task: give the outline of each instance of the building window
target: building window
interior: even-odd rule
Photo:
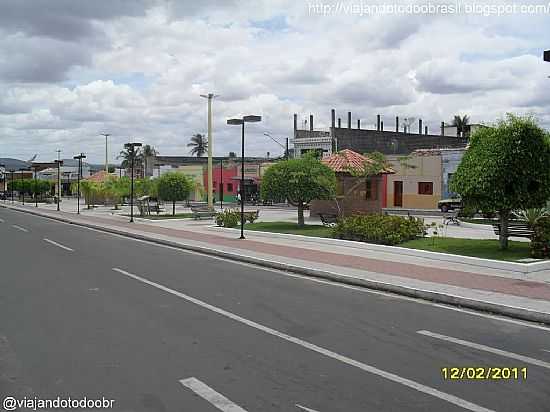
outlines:
[[[233,185],[232,183],[228,183],[227,186],[227,191],[229,192],[233,192]]]
[[[418,185],[418,194],[423,195],[433,195],[433,182],[419,182]]]

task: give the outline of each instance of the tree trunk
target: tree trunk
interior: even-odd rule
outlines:
[[[305,225],[304,220],[304,206],[303,202],[299,202],[298,205],[298,225],[299,227],[303,227]]]
[[[500,230],[499,237],[500,249],[504,250],[508,248],[508,229],[509,215],[509,211],[499,211],[500,223]]]
[[[173,216],[175,216],[175,206],[176,202],[174,200],[173,202]]]

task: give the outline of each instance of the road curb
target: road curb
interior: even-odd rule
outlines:
[[[295,273],[311,277],[334,281],[345,284],[364,287],[375,290],[389,292],[410,297],[472,309],[539,323],[550,324],[550,313],[539,312],[524,308],[508,306],[439,292],[392,284],[380,281],[359,278],[316,269],[307,268],[285,263],[238,254],[201,246],[190,245],[121,230],[85,222],[79,222],[63,217],[53,216],[35,211],[22,209],[1,204],[0,207],[62,222],[118,235],[203,254],[257,265],[263,267]]]

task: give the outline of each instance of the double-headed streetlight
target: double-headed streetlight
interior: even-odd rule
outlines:
[[[253,115],[249,115],[241,118],[228,119],[227,122],[228,125],[241,125],[242,129],[241,144],[241,180],[240,187],[239,191],[241,199],[241,234],[240,239],[245,239],[244,234],[244,204],[245,198],[244,183],[244,179],[245,139],[245,123],[259,122],[262,120],[261,116]]]
[[[24,172],[30,170],[27,168],[20,168],[19,170],[21,173],[21,183],[22,201],[22,205],[25,205],[25,197],[24,178]]]
[[[133,142],[135,143],[126,143],[124,146],[128,151],[131,158],[131,183],[130,206],[130,222],[134,222],[133,215],[133,210],[134,188],[134,170],[135,148],[137,147],[141,147],[143,143],[137,143]]]
[[[60,179],[61,171],[61,166],[63,165],[63,161],[58,159],[54,161],[57,165],[57,186],[58,190],[57,203],[57,211],[60,211],[61,193],[61,177]]]
[[[272,135],[268,132],[264,132],[264,135],[268,137],[280,146],[285,150],[285,160],[288,160],[289,154],[289,147],[288,149],[289,140],[290,139],[286,138],[286,147],[276,139],[272,137]]]
[[[82,160],[86,158],[86,157],[82,152],[81,154],[73,157],[73,159],[78,160],[78,164],[77,183],[77,214],[80,214],[80,183],[82,172]]]
[[[38,167],[37,165],[33,165],[32,167],[34,170],[34,177],[33,181],[34,187],[33,193],[35,198],[35,207],[38,207],[38,186],[37,179]]]

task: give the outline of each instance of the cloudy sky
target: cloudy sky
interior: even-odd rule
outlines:
[[[550,128],[550,63],[542,62],[542,51],[550,48],[550,3],[535,0],[515,2],[519,6],[547,5],[547,10],[508,10],[497,16],[498,2],[476,2],[485,9],[472,10],[473,2],[463,2],[461,13],[405,9],[385,10],[381,6],[451,5],[456,3],[438,1],[384,2],[377,1],[225,0],[177,1],[117,0],[0,0],[0,157],[30,158],[36,152],[40,161],[54,160],[58,147],[66,158],[83,151],[92,162],[103,162],[104,140],[98,133],[112,133],[111,162],[126,141],[134,140],[153,145],[164,155],[188,155],[188,139],[195,133],[206,133],[206,101],[198,95],[211,92],[221,95],[214,103],[214,153],[221,156],[240,149],[239,129],[224,124],[229,117],[247,114],[262,114],[264,122],[248,126],[247,152],[251,155],[280,154],[283,150],[262,134],[267,131],[282,139],[292,134],[292,113],[299,113],[300,122],[312,113],[319,128],[329,127],[331,107],[344,119],[348,110],[365,125],[372,125],[378,112],[392,128],[394,116],[423,118],[432,131],[455,114],[470,114],[472,121],[490,123],[507,112],[535,114],[544,126]]]

